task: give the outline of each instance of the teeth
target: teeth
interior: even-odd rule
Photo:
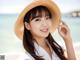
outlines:
[[[43,30],[40,31],[46,32],[49,30],[47,29],[45,29]]]
[[[42,31],[46,31],[48,30],[44,30]]]

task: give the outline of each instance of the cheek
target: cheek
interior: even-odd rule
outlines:
[[[51,27],[52,25],[52,21],[48,21],[48,26]]]
[[[49,21],[48,23],[49,31],[53,30],[52,29],[52,21]]]
[[[39,24],[35,23],[31,23],[30,26],[32,31],[36,31],[39,30],[40,26]]]
[[[37,36],[40,34],[40,26],[36,24],[31,24],[31,29],[30,30],[32,34],[32,35]]]

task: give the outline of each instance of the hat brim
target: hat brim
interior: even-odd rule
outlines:
[[[60,11],[56,4],[52,1],[50,0],[40,0],[33,2],[24,9],[19,16],[16,22],[15,27],[15,32],[18,38],[20,38],[22,41],[23,37],[23,33],[24,29],[23,19],[26,13],[32,9],[33,8],[37,6],[43,6],[47,7],[50,11],[53,17],[52,18],[52,24],[51,31],[54,32],[58,25],[59,25],[61,16],[60,15]]]

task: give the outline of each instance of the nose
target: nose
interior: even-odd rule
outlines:
[[[47,20],[44,18],[42,18],[42,26],[46,27],[47,26],[48,26]]]

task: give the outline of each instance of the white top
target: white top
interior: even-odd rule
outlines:
[[[44,58],[46,60],[60,60],[58,56],[56,55],[54,51],[52,51],[52,56],[50,58],[50,55],[46,52],[44,48],[43,48],[39,45],[36,43],[34,44],[37,52],[35,53],[38,55],[43,57],[41,58]],[[51,50],[51,47],[50,48]]]

